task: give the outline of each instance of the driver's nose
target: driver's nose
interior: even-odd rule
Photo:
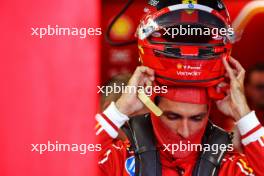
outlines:
[[[182,119],[180,123],[179,128],[178,127],[177,133],[184,138],[188,138],[190,135],[190,130],[188,126],[188,119]]]

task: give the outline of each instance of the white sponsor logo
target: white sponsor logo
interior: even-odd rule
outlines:
[[[177,71],[177,75],[180,76],[200,76],[201,74],[201,72],[195,71],[190,72],[186,71]]]
[[[201,74],[200,69],[201,71],[202,67],[201,65],[194,65],[196,66],[188,65],[184,65],[180,63],[178,64],[177,65],[178,71],[175,73],[179,76],[200,76]]]
[[[201,65],[197,66],[185,65],[183,65],[184,70],[185,69],[192,70],[201,70],[202,66]]]

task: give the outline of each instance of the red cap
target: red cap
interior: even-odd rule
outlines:
[[[164,97],[173,101],[181,102],[185,103],[200,104],[209,104],[210,100],[210,99],[207,93],[207,89],[206,88],[194,87],[168,87],[167,92],[168,93],[160,93],[158,96]]]

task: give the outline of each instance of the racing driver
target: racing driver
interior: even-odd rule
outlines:
[[[218,66],[222,64],[224,69],[218,73],[226,75],[228,82],[218,81],[216,91],[220,93],[221,86],[228,85],[223,98],[217,100],[213,98],[206,87],[194,85],[176,85],[169,84],[166,92],[155,94],[151,97],[157,107],[162,113],[158,115],[150,107],[151,113],[138,116],[138,112],[145,108],[146,102],[142,101],[136,91],[124,92],[116,102],[112,102],[102,113],[96,115],[96,119],[103,130],[99,134],[102,141],[102,150],[99,156],[99,175],[106,176],[133,176],[137,175],[144,176],[251,176],[262,176],[264,167],[264,130],[257,118],[254,111],[249,109],[244,92],[244,86],[245,70],[238,61],[231,57],[227,58],[229,47],[221,44],[222,37],[204,44],[179,44],[179,40],[173,44],[159,40],[155,42],[149,40],[149,35],[143,32],[153,33],[152,29],[159,25],[170,24],[172,19],[181,22],[179,17],[186,20],[197,23],[197,17],[199,17],[199,24],[203,23],[210,26],[222,23],[221,27],[226,25],[209,13],[217,14],[217,12],[206,6],[193,4],[186,5],[192,10],[180,10],[180,6],[171,7],[153,15],[155,24],[147,18],[147,25],[142,27],[141,44],[141,59],[147,62],[137,68],[128,83],[128,87],[144,87],[150,83],[154,84],[165,76],[172,80],[171,76],[174,72],[169,70],[171,66],[170,62],[191,60],[192,64],[202,58],[201,64],[205,61],[210,64],[214,63]],[[219,110],[224,114],[233,118],[241,135],[241,142],[243,146],[243,154],[238,153],[230,147],[232,135],[212,124],[209,119],[211,105],[214,101]],[[161,63],[161,68],[169,67],[163,72],[151,67],[158,58]],[[121,128],[127,136],[127,140],[119,140],[118,135]],[[166,15],[169,10],[179,10],[173,12],[173,16]],[[216,8],[222,8],[217,0],[209,2],[216,2]],[[213,76],[213,69],[204,76]],[[144,56],[155,53],[150,60]],[[205,19],[211,19],[210,24]],[[165,46],[160,48],[161,42]],[[164,61],[169,63],[163,65]],[[194,8],[199,9],[195,12]],[[156,30],[155,37],[158,35]]]

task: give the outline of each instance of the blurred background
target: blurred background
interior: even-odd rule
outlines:
[[[95,125],[94,116],[100,109],[97,85],[106,85],[114,76],[132,73],[138,63],[137,45],[118,47],[111,46],[101,37],[91,36],[84,39],[73,37],[49,37],[41,39],[31,36],[31,27],[44,27],[49,24],[54,25],[88,27],[102,27],[103,35],[111,21],[127,1],[121,0],[79,0],[75,1],[69,0],[41,1],[26,0],[22,1],[12,0],[10,1],[1,1],[0,5],[1,23],[0,33],[1,37],[1,49],[0,76],[1,80],[0,95],[1,104],[0,109],[0,176],[7,176],[34,176],[75,176],[96,175],[95,167],[96,163],[95,152],[89,152],[85,155],[81,155],[77,152],[52,152],[41,155],[31,151],[31,144],[45,143],[49,140],[55,142],[56,140],[62,143],[96,143],[94,127]],[[247,70],[258,62],[263,62],[262,54],[264,37],[263,33],[264,29],[264,14],[260,14],[253,17],[246,27],[240,41],[234,45],[233,57],[239,60]],[[125,41],[133,39],[136,28],[143,11],[145,1],[136,0],[125,14],[117,21],[111,32],[111,38],[118,41]],[[250,0],[225,0],[233,21]],[[250,90],[263,92],[249,95],[259,97],[263,96],[264,75],[257,77]],[[224,120],[219,113],[213,113],[220,116],[212,117],[216,123],[227,129],[231,129],[233,124],[232,120]]]

